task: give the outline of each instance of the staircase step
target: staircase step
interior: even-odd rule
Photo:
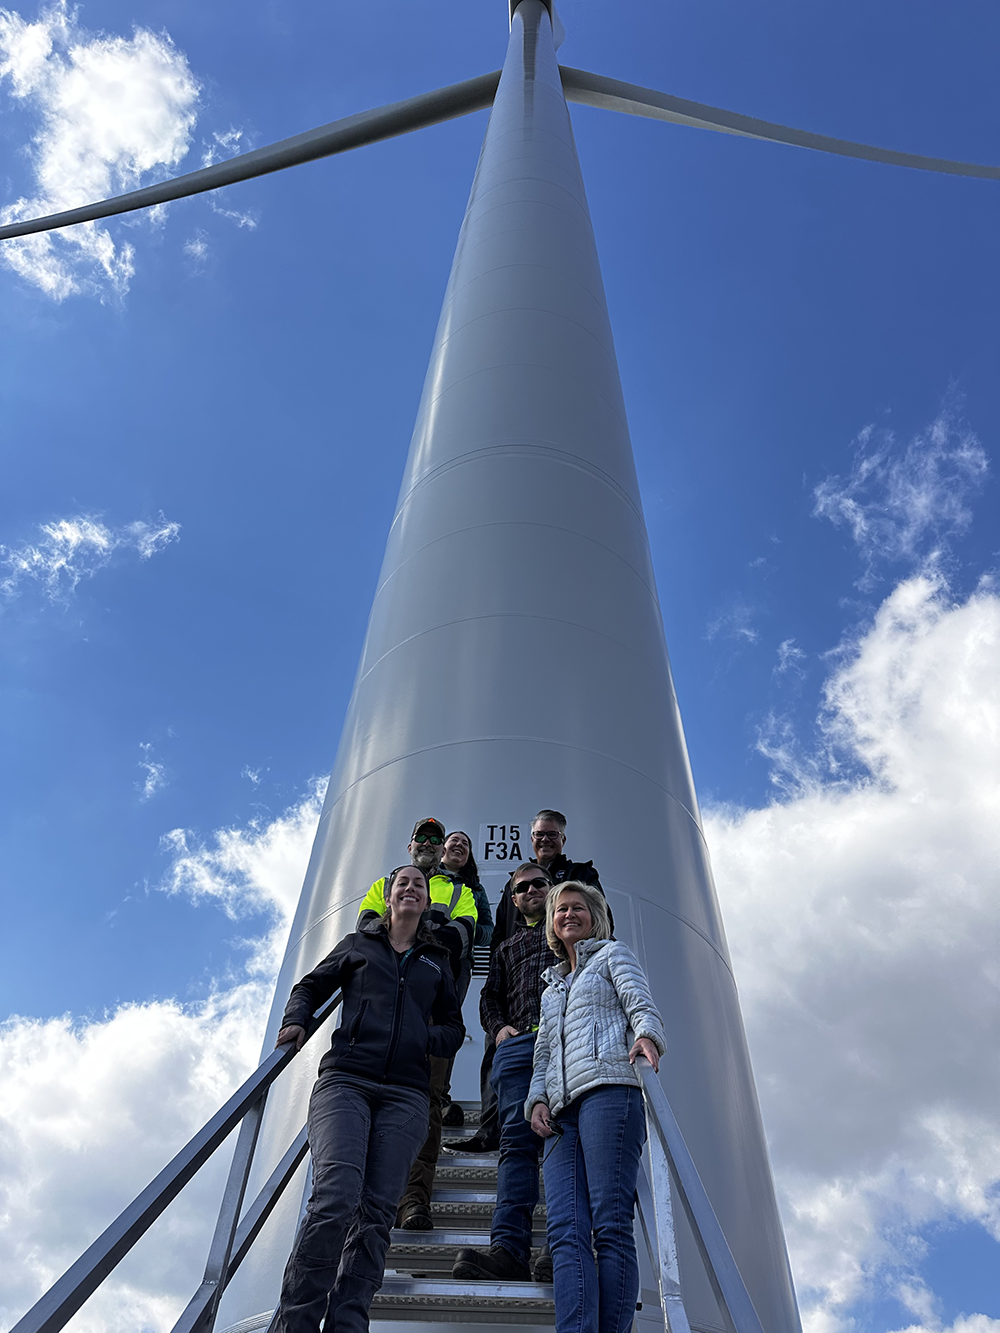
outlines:
[[[449,1203],[487,1203],[495,1207],[496,1203],[496,1189],[490,1190],[478,1191],[465,1188],[458,1182],[450,1182],[443,1188],[436,1184],[432,1191],[432,1202]]]
[[[439,1199],[435,1196],[431,1201],[430,1209],[435,1226],[442,1229],[462,1230],[467,1228],[489,1230],[495,1206],[495,1200],[484,1202]],[[544,1204],[539,1204],[535,1209],[533,1221],[534,1228],[544,1231],[546,1223],[546,1214]]]
[[[386,1262],[388,1268],[403,1274],[419,1275],[431,1273],[450,1273],[460,1248],[473,1247],[488,1250],[490,1246],[490,1236],[488,1231],[460,1230],[451,1231],[437,1230],[418,1233],[396,1229],[391,1232],[392,1239]],[[537,1257],[545,1237],[543,1232],[537,1230],[533,1236],[535,1247],[532,1252],[532,1260]]]
[[[490,1162],[479,1162],[474,1155],[466,1155],[462,1157],[443,1157],[439,1159],[435,1179],[436,1183],[448,1181],[479,1182],[489,1182],[495,1184],[497,1176],[497,1164]]]
[[[477,1324],[526,1324],[544,1326],[554,1324],[554,1305],[551,1286],[532,1283],[501,1283],[428,1280],[387,1277],[371,1308],[372,1319],[398,1319]]]

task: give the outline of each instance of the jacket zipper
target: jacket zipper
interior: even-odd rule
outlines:
[[[414,950],[401,966],[398,982],[389,1044],[381,1081],[385,1082],[394,1057],[401,1026],[401,1018],[404,995],[403,994],[405,979],[410,962],[414,955]]]
[[[361,1026],[369,1001],[365,999],[361,1004],[352,1025],[351,1035],[348,1046],[353,1047],[359,1035]]]
[[[600,1059],[598,1046],[599,1044],[599,1026],[596,1021],[593,1026],[593,1056],[596,1061]]]

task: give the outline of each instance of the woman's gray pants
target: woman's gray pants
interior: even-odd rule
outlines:
[[[381,1284],[396,1208],[415,1156],[428,1130],[428,1093],[347,1076],[333,1070],[321,1075],[313,1090],[307,1121],[313,1171],[312,1191],[301,1228],[284,1273],[277,1328],[282,1333],[317,1333],[326,1313],[325,1333],[368,1333],[368,1307]]]

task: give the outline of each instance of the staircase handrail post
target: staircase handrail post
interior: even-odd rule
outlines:
[[[646,1103],[647,1121],[662,1148],[666,1162],[697,1244],[721,1313],[730,1333],[763,1333],[762,1326],[730,1248],[665,1093],[648,1060],[641,1056],[635,1061]]]

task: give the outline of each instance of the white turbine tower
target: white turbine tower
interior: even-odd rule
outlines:
[[[570,817],[571,851],[596,859],[618,930],[643,960],[666,1025],[669,1047],[660,1075],[765,1333],[797,1333],[799,1323],[731,965],[713,884],[672,681],[598,259],[565,98],[679,123],[908,167],[1000,180],[1000,169],[882,150],[776,125],[557,65],[551,0],[511,0],[511,35],[502,77],[489,75],[347,119],[172,181],[56,215],[0,227],[0,241],[124,212],[243,180],[493,105],[454,261],[345,727],[276,992],[264,1051],[270,1049],[289,990],[351,927],[370,881],[399,863],[414,819],[430,815],[482,835],[477,851],[489,873],[501,842],[508,859],[528,854],[527,823],[536,808],[554,805]],[[225,1296],[224,1324],[273,1306],[298,1215],[301,1189],[287,1191]],[[316,1060],[300,1057],[270,1094],[249,1197],[270,1172],[303,1125]],[[692,1329],[713,1333],[726,1326],[691,1234],[678,1216],[683,1298]],[[18,1326],[59,1329],[101,1277],[75,1278],[87,1254]],[[124,1254],[129,1210],[91,1249]]]

